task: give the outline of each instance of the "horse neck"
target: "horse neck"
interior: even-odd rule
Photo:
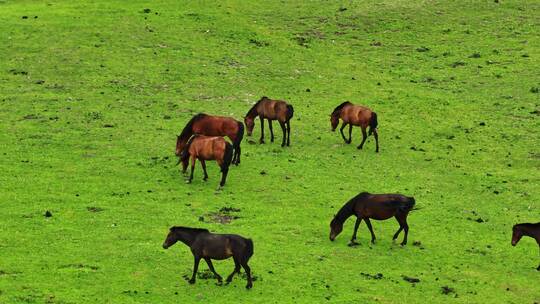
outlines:
[[[191,246],[195,240],[195,239],[200,232],[194,231],[189,231],[183,230],[185,231],[178,232],[177,235],[178,240],[179,240],[188,246],[191,247]]]
[[[348,218],[354,214],[353,210],[354,208],[354,201],[349,201],[339,210],[335,217],[335,220],[339,223],[341,224],[345,222]]]
[[[538,243],[540,243],[540,227],[536,227],[529,225],[522,225],[519,227],[521,231],[523,236],[528,236],[533,238],[537,240]]]
[[[258,115],[258,111],[257,109],[260,103],[261,102],[257,102],[248,112],[246,116],[246,117],[251,118],[253,118],[257,116]]]

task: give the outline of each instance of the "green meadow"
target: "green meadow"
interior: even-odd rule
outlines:
[[[540,303],[539,247],[532,238],[523,238],[515,248],[510,245],[513,223],[540,221],[540,120],[540,2],[532,0],[432,1],[428,0],[348,1],[62,1],[0,0],[0,303]],[[180,172],[174,152],[176,137],[190,118],[198,112],[241,118],[262,95],[285,100],[294,105],[290,147],[280,148],[281,130],[274,122],[276,141],[258,144],[260,125],[257,119],[253,137],[243,137],[241,166],[232,166],[224,190],[216,191],[220,176],[216,162],[207,162],[210,179],[205,183],[199,162],[191,185]],[[194,260],[188,247],[180,243],[166,250],[161,247],[169,228],[174,225],[208,228],[211,232],[239,234],[254,240],[254,254],[249,263],[255,278],[253,289],[246,291],[243,273],[229,285],[218,286],[203,261],[200,265],[198,282],[191,286],[184,277],[190,277]],[[419,209],[409,213],[409,244],[403,247],[391,240],[399,225],[394,219],[372,222],[378,241],[372,246],[365,222],[359,227],[359,246],[347,247],[355,221],[351,217],[334,243],[328,239],[330,219],[345,202],[362,191],[414,195]],[[373,136],[360,151],[361,130],[353,128],[353,144],[345,144],[338,133],[330,130],[329,114],[344,100],[370,107],[378,114],[380,153],[376,154]],[[225,277],[235,268],[231,259],[213,262],[218,273]],[[403,277],[420,279],[413,284]]]

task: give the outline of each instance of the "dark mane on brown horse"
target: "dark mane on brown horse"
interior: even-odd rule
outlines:
[[[203,113],[199,113],[194,116],[191,119],[186,125],[179,136],[180,140],[184,140],[190,138],[193,133],[192,128],[194,123],[209,115]]]
[[[174,226],[170,228],[170,231],[184,230],[185,231],[202,232],[209,232],[209,230],[208,229],[200,228],[195,228],[180,226]]]
[[[260,102],[266,99],[268,99],[268,97],[264,96],[257,101],[247,113],[246,116],[256,116],[256,109]]]
[[[189,149],[194,139],[198,137],[198,135],[193,135],[195,136],[191,136],[187,142],[183,150],[182,150],[179,158],[181,159],[179,160],[187,160],[185,159],[189,158]]]
[[[336,107],[333,111],[331,115],[333,116],[334,115],[338,115],[341,110],[341,109],[347,105],[351,105],[352,103],[348,101],[346,101]]]
[[[332,221],[336,221],[338,223],[342,223],[349,217],[354,213],[353,209],[357,199],[358,200],[364,196],[366,196],[370,194],[367,192],[362,192],[351,199],[341,208],[335,216],[334,220]]]

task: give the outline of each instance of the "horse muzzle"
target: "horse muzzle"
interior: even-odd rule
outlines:
[[[168,249],[167,243],[166,245],[165,243],[162,245],[163,249]]]

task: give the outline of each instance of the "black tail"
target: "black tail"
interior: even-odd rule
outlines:
[[[373,132],[377,127],[378,126],[377,115],[375,112],[372,112],[372,113],[369,125],[370,127],[368,135],[372,135]]]
[[[241,141],[243,140],[244,132],[244,125],[242,122],[238,122],[238,130],[236,136],[237,134],[235,141],[233,142],[233,146],[236,150],[237,147],[240,147]]]
[[[233,155],[233,149],[232,145],[227,142],[226,144],[224,157],[223,162],[221,168],[221,172],[227,172],[230,165],[232,161]]]
[[[293,117],[294,111],[294,109],[292,105],[288,104],[287,105],[287,120],[289,120]]]
[[[414,208],[415,204],[415,200],[414,199],[410,199],[408,200],[400,203],[399,210],[404,212],[408,212],[413,210],[417,210],[419,208]]]
[[[252,256],[254,252],[253,243],[251,239],[246,239],[246,258],[248,259]]]

